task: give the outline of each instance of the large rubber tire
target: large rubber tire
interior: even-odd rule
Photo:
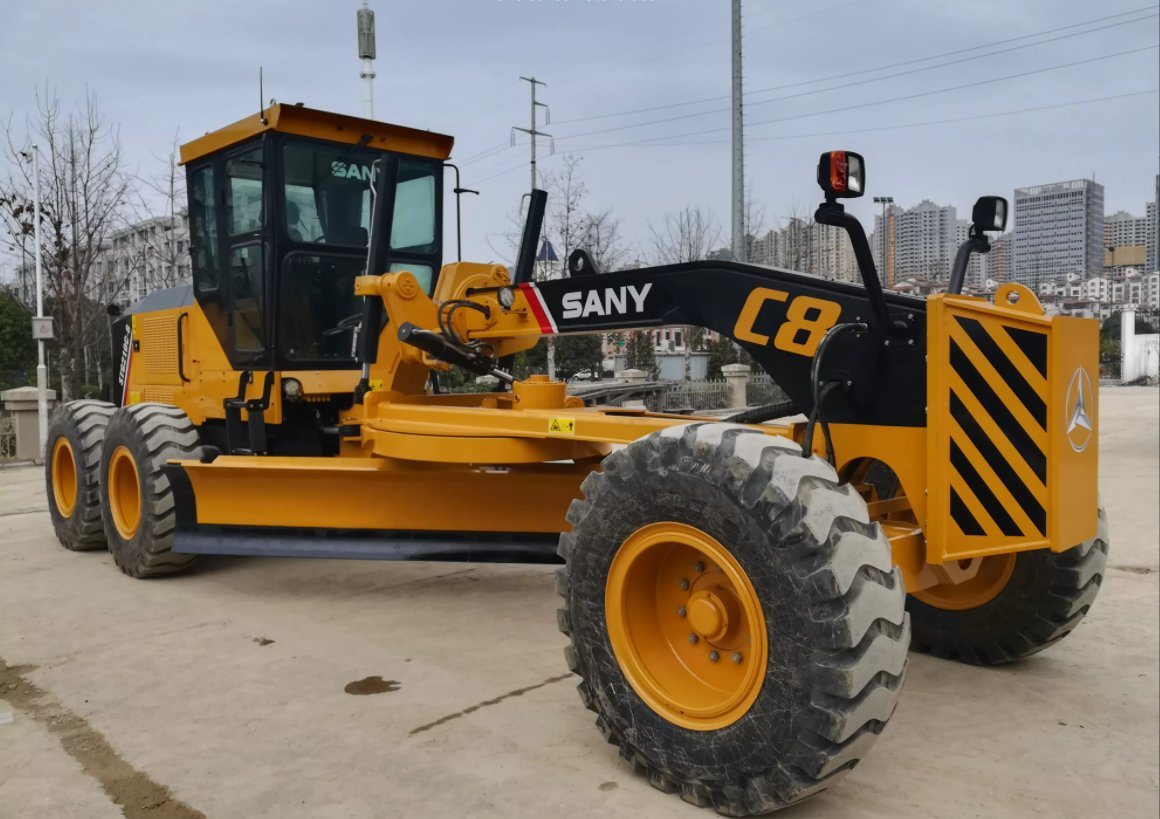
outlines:
[[[602,471],[589,475],[567,515],[573,529],[561,536],[559,552],[567,563],[557,573],[557,589],[566,602],[558,613],[559,627],[572,640],[565,653],[569,668],[580,676],[579,693],[606,739],[656,788],[731,816],[753,815],[790,805],[835,783],[860,761],[892,715],[903,681],[909,637],[901,575],[892,567],[890,546],[876,524],[870,524],[864,502],[823,459],[802,457],[799,445],[743,426],[717,423],[678,426],[650,435],[605,458]],[[759,693],[744,715],[719,730],[690,730],[664,718],[633,690],[616,658],[609,639],[605,595],[610,566],[621,545],[632,532],[657,521],[681,522],[707,533],[726,547],[753,583],[766,625],[767,665]]]
[[[99,483],[101,451],[106,425],[115,408],[112,404],[94,400],[77,400],[60,405],[54,413],[47,432],[45,460],[46,493],[50,515],[58,539],[65,548],[74,551],[84,551],[104,548],[105,540],[102,522]],[[75,499],[71,508],[62,508],[58,500],[59,491],[54,490],[54,479],[63,478],[73,489],[65,493]],[[68,477],[55,474],[61,466],[72,471]],[[58,447],[68,447],[62,454],[63,458],[56,455]]]
[[[109,420],[101,464],[101,503],[105,535],[116,565],[130,577],[143,578],[174,574],[188,568],[195,556],[172,553],[171,548],[176,522],[172,488],[161,468],[170,459],[200,459],[203,453],[198,433],[183,411],[173,406],[153,403],[142,403],[118,409]],[[137,526],[128,532],[123,519],[119,522],[113,508],[118,490],[113,484],[117,477],[110,472],[114,460],[128,454],[136,471],[137,511]]]
[[[940,657],[977,665],[999,665],[1030,656],[1056,643],[1074,630],[1090,609],[1102,583],[1106,566],[1109,543],[1108,521],[1104,508],[1100,506],[1098,512],[1098,529],[1095,537],[1061,553],[1039,550],[1018,553],[1009,580],[994,598],[977,607],[963,610],[950,610],[929,605],[910,594],[905,607],[911,616],[914,649]]]

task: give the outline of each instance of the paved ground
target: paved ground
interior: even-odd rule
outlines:
[[[217,559],[184,578],[137,582],[118,574],[106,553],[71,554],[54,545],[38,468],[0,469],[0,724],[0,781],[0,815],[7,817],[275,817],[576,816],[712,816],[659,793],[631,774],[597,733],[565,673],[549,568]],[[1111,570],[1092,614],[1072,636],[1043,655],[1013,667],[985,671],[914,655],[902,706],[871,756],[838,787],[786,814],[792,817],[1157,816],[1160,704],[1158,661],[1158,391],[1120,388],[1102,391],[1102,490],[1112,525]]]

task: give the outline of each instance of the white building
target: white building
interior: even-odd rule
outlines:
[[[829,279],[844,281],[854,281],[858,279],[857,268],[850,239],[843,229],[794,218],[787,221],[786,225],[779,229],[771,230],[753,242],[750,255],[751,262],[807,273]]]
[[[894,205],[887,209],[884,227],[882,214],[875,216],[875,228],[870,240],[877,266],[884,281],[889,284],[911,279],[925,279],[945,281],[949,278],[958,244],[959,229],[956,208],[952,206],[941,206],[929,200],[924,200],[908,210]]]
[[[102,274],[113,277],[123,298],[131,302],[138,301],[154,290],[185,284],[191,282],[191,259],[189,251],[189,228],[187,215],[182,213],[171,217],[156,217],[140,221],[116,232],[103,244],[98,263],[103,266]]]
[[[1014,195],[1014,279],[1037,290],[1041,282],[1072,272],[1097,276],[1103,269],[1104,187],[1092,180],[1081,179],[1016,189]]]

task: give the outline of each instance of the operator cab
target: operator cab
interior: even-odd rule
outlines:
[[[353,281],[360,274],[410,270],[431,292],[442,262],[442,163],[449,157],[453,141],[449,136],[296,106],[275,105],[256,115],[182,145],[181,156],[187,175],[194,294],[234,369],[290,370],[355,369],[354,335],[360,308]],[[383,270],[365,271],[372,214],[389,238]],[[372,206],[372,180],[375,174],[387,174],[386,200]]]

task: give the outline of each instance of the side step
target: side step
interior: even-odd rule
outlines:
[[[247,556],[436,561],[528,563],[562,563],[556,554],[559,534],[433,532],[311,529],[283,527],[252,527],[204,525],[179,525],[174,535],[173,551],[178,553]]]

